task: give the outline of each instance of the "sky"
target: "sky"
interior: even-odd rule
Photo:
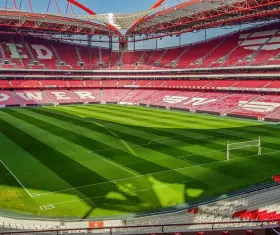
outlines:
[[[125,13],[142,11],[150,8],[157,0],[77,0],[81,3],[88,7],[94,11],[99,14],[106,13]],[[167,37],[157,41],[153,40],[140,42],[135,44],[136,49],[150,49],[155,48],[157,43],[158,48],[169,47],[174,47],[195,42],[200,41],[214,37],[237,30],[239,27],[224,29],[208,29],[208,30],[195,33],[188,33],[183,35],[179,38],[174,36],[175,37]],[[40,13],[46,13],[50,1],[49,12],[54,13],[58,13],[54,0],[30,0],[32,4],[33,11]],[[61,13],[65,14],[67,5],[67,0],[57,0]],[[22,1],[22,10],[30,11],[28,0],[16,0],[18,7]],[[13,0],[4,0],[0,0],[0,7],[4,7],[7,1],[7,7],[13,8]],[[165,0],[169,7],[178,4],[178,0]],[[76,7],[74,7],[74,12],[78,15],[86,13]],[[129,50],[134,50],[134,44],[129,44]],[[108,44],[100,44],[96,43],[96,46],[105,46]],[[113,49],[117,50],[118,48],[115,43]]]
[[[148,9],[157,1],[155,0],[77,0],[81,3],[85,5],[97,13],[101,14],[104,13],[121,13],[136,12]],[[32,2],[33,10],[37,12],[46,12],[47,7],[49,3],[49,0],[29,0]],[[65,0],[57,0],[57,1],[63,13],[66,9],[67,1]],[[28,4],[28,0],[22,0],[22,5],[24,10],[29,10]],[[51,11],[57,13],[55,2],[54,0],[51,0],[51,8],[50,6]],[[169,4],[169,6],[176,4],[178,4],[177,0],[166,0]],[[8,0],[8,6],[13,7],[13,0]],[[6,0],[0,0],[1,5],[4,6],[6,2]],[[75,8],[75,13],[80,14],[83,12]],[[20,0],[16,0],[19,6]]]

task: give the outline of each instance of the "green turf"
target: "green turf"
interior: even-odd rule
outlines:
[[[270,180],[272,175],[280,172],[280,127],[274,124],[245,120],[138,107],[129,107],[113,105],[89,105],[87,106],[61,106],[54,108],[4,109],[0,111],[0,143],[1,147],[0,166],[0,206],[3,210],[22,211],[37,215],[87,218],[95,216],[115,216],[146,212],[189,203],[216,195],[224,195],[234,190]],[[226,145],[228,141],[237,142],[257,139],[260,135],[262,139],[263,155],[257,156],[257,147],[232,151],[230,161],[226,161]]]

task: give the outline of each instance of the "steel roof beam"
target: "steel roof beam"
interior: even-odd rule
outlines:
[[[164,33],[172,31],[178,33],[178,27],[184,31],[192,31],[196,28],[200,28],[198,24],[204,24],[206,20],[211,20],[213,25],[217,25],[224,22],[214,21],[220,17],[232,17],[233,14],[236,15],[236,13],[242,15],[234,19],[238,22],[245,14],[249,19],[249,14],[253,14],[251,18],[261,15],[254,11],[257,9],[262,9],[269,6],[279,6],[280,0],[247,0],[249,1],[238,2],[232,5],[224,6],[217,9],[199,12],[190,16],[185,16],[175,19],[171,18],[170,22],[165,19],[162,23],[160,17],[164,16],[164,18],[170,18],[170,12],[175,12],[170,10],[165,10],[166,14],[160,14],[155,18],[148,17],[143,20],[142,23],[133,26],[127,33],[128,36],[132,35],[143,34],[147,34]],[[270,15],[275,14],[272,12],[279,12],[274,9],[269,12],[264,12],[264,15]],[[224,20],[228,21],[228,19],[221,19],[220,21]],[[194,28],[192,24],[196,25]],[[181,10],[185,8],[180,8]]]

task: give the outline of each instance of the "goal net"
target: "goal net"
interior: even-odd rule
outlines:
[[[241,142],[236,142],[232,143],[228,142],[227,147],[227,160],[230,160],[230,154],[231,150],[244,149],[246,148],[257,147],[258,151],[258,155],[260,155],[262,154],[261,145],[261,137],[260,137],[256,140],[247,141]]]

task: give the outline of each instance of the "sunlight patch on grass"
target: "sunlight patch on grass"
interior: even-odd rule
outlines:
[[[196,198],[201,196],[204,192],[204,190],[202,189],[189,188],[187,189],[186,190],[186,194],[190,197]]]

